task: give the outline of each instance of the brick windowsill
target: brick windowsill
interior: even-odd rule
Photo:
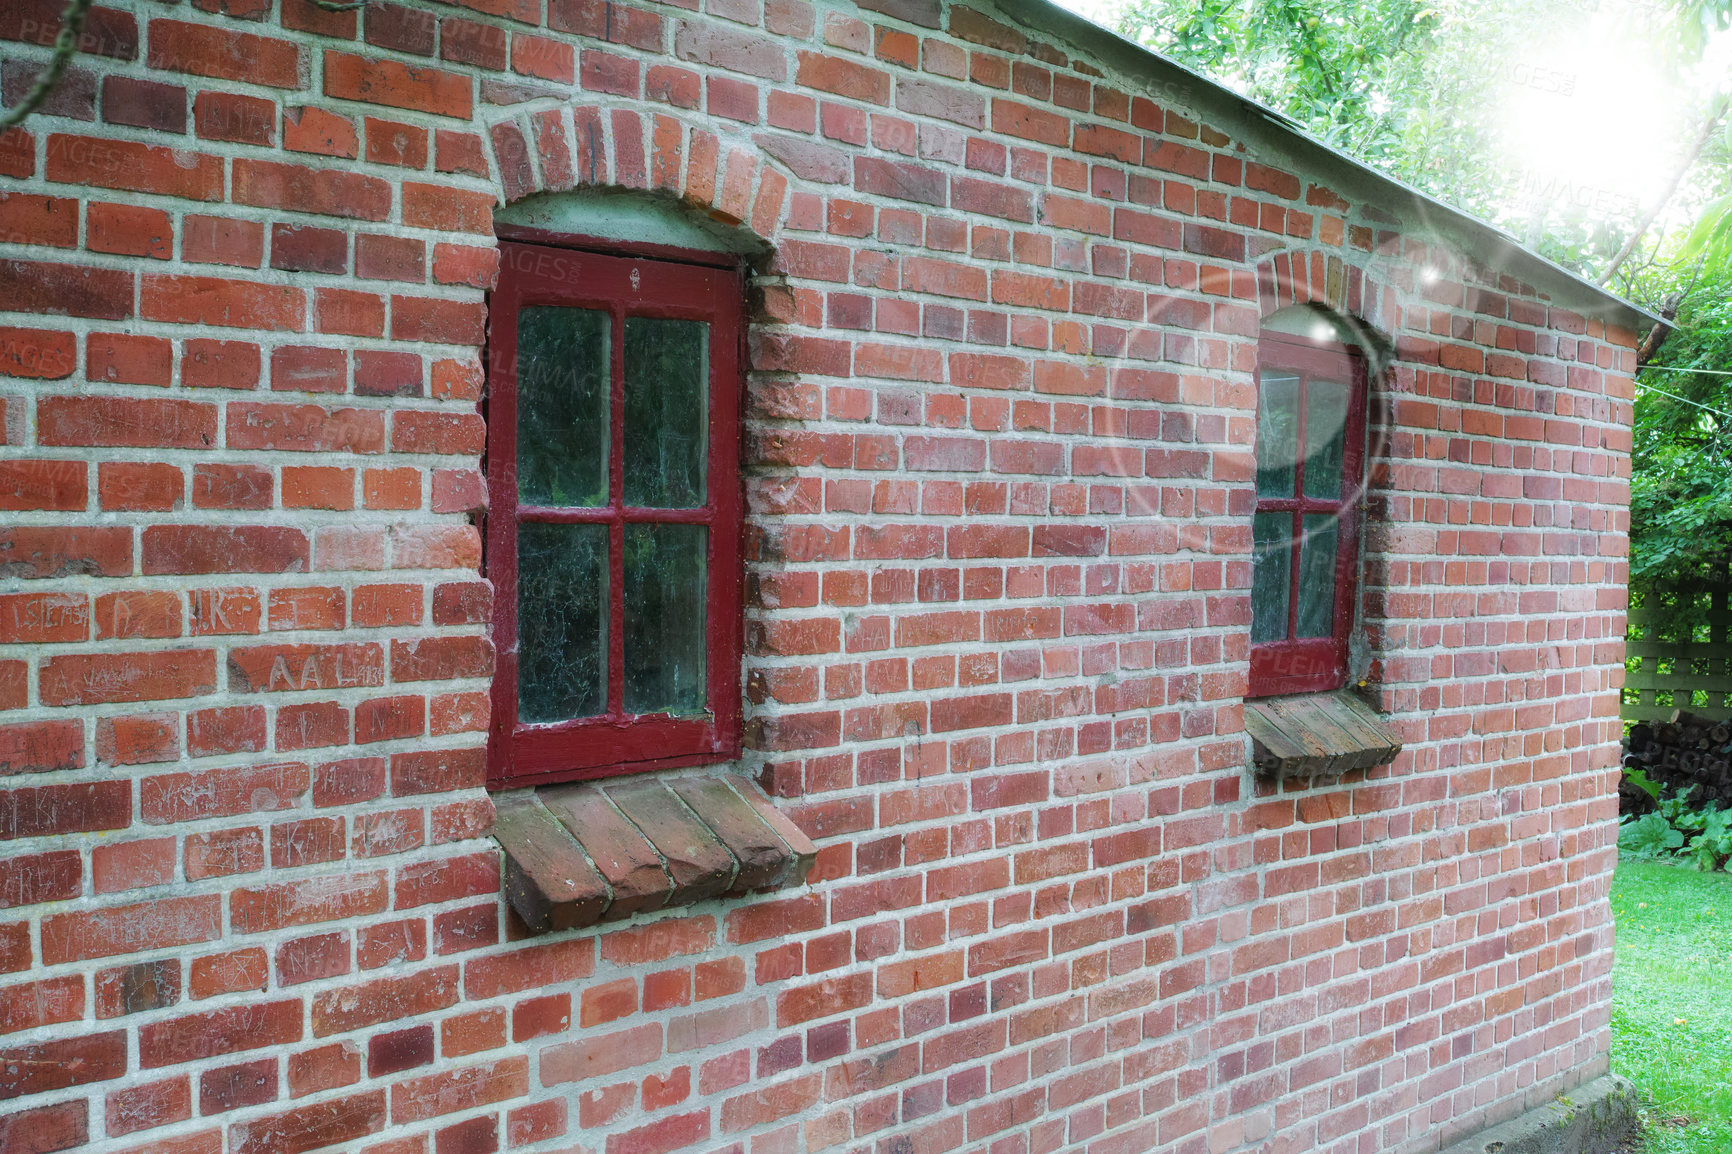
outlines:
[[[725,895],[773,889],[803,881],[815,858],[815,846],[754,783],[734,775],[714,777],[632,778],[605,784],[584,783],[513,791],[495,796],[498,816],[491,833],[506,854],[504,889],[510,904],[530,929],[537,932],[568,929]]]

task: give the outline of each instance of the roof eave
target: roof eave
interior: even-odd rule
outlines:
[[[1147,75],[1156,90],[1163,81],[1184,85],[1188,106],[1206,114],[1212,126],[1246,145],[1260,144],[1274,153],[1287,153],[1309,171],[1327,170],[1342,192],[1386,207],[1404,218],[1415,214],[1489,267],[1502,268],[1550,296],[1554,303],[1588,317],[1638,330],[1649,324],[1670,325],[1664,318],[1609,291],[1526,247],[1507,233],[1316,139],[1286,115],[1048,0],[988,0],[991,4],[1027,27],[1063,39],[1129,77]]]

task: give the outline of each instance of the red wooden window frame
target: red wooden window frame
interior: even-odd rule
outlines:
[[[743,499],[739,465],[740,387],[744,286],[738,267],[717,267],[715,254],[692,254],[700,263],[675,263],[659,248],[654,256],[625,256],[520,243],[502,243],[500,282],[490,301],[486,464],[490,503],[487,520],[485,570],[495,587],[492,634],[497,656],[488,751],[488,785],[499,788],[546,784],[731,759],[740,751],[741,545]],[[609,504],[594,508],[520,507],[517,484],[517,318],[521,307],[546,305],[607,310],[611,320]],[[526,521],[604,524],[609,527],[609,569],[607,713],[550,724],[521,724],[518,719],[517,526]],[[710,326],[706,505],[693,509],[638,509],[623,505],[623,328],[626,315],[706,321]],[[626,523],[696,523],[709,527],[706,578],[706,716],[630,715],[623,712],[623,536]]]
[[[1368,367],[1362,351],[1336,341],[1317,342],[1265,331],[1258,345],[1258,374],[1276,368],[1299,376],[1297,445],[1305,445],[1305,394],[1313,377],[1345,380],[1350,387],[1339,499],[1327,499],[1305,496],[1304,461],[1300,459],[1295,470],[1294,498],[1258,497],[1255,513],[1290,512],[1293,518],[1293,541],[1289,562],[1287,639],[1251,645],[1248,697],[1333,690],[1345,686],[1348,676],[1348,643],[1355,619],[1361,498],[1363,490]],[[1315,638],[1297,638],[1299,564],[1302,518],[1306,513],[1336,514],[1338,526],[1332,636]]]

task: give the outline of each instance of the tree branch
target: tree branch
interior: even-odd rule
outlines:
[[[1732,97],[1722,97],[1718,104],[1706,118],[1693,145],[1675,171],[1665,192],[1649,211],[1600,277],[1597,283],[1603,287],[1628,259],[1653,223],[1676,192],[1683,178],[1698,159],[1714,133],[1726,116]]]
[[[53,45],[53,54],[47,67],[16,109],[0,118],[0,132],[6,131],[20,123],[43,103],[58,84],[71,59],[77,52],[77,41],[92,0],[71,0],[62,17],[61,28]]]

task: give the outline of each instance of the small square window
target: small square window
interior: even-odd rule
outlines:
[[[1252,615],[1249,695],[1253,697],[1332,690],[1347,684],[1348,642],[1354,621],[1365,434],[1366,360],[1358,350],[1334,340],[1312,341],[1265,331],[1258,348],[1259,397],[1256,436],[1256,503],[1253,515]]]
[[[493,631],[497,654],[489,748],[489,784],[498,787],[544,784],[733,758],[739,750],[740,574],[742,511],[738,455],[743,285],[734,269],[520,244],[503,244],[500,283],[490,302],[487,469],[489,489],[486,570],[495,587]]]

